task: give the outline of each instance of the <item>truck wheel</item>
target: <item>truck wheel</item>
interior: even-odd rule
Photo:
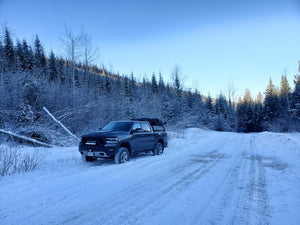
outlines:
[[[127,163],[125,162],[129,161],[129,152],[127,148],[123,147],[121,147],[117,153],[114,158],[115,159],[115,163],[119,164],[123,163]]]
[[[155,156],[156,155],[160,155],[163,154],[164,149],[162,144],[161,143],[157,143],[156,147],[153,152]]]
[[[96,158],[89,156],[82,155],[82,160],[85,162],[91,162],[96,160]]]

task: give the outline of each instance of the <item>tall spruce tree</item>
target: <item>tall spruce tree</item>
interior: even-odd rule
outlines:
[[[46,61],[44,51],[40,41],[38,37],[38,35],[37,34],[35,39],[34,46],[34,65],[35,69],[37,69],[40,73],[41,69],[45,69],[46,63]]]
[[[58,75],[56,65],[56,59],[54,54],[52,50],[51,50],[48,62],[48,69],[49,77],[49,81],[54,81],[58,80]]]
[[[159,80],[158,89],[160,93],[163,93],[165,89],[165,85],[161,72],[159,72]]]
[[[108,76],[106,74],[105,79],[105,87],[106,95],[109,95],[111,91],[112,87],[111,82]]]
[[[290,126],[291,120],[290,101],[291,96],[290,95],[290,88],[286,75],[282,75],[281,77],[281,81],[279,95],[279,102],[278,111],[279,109],[278,121],[280,124],[280,131],[288,131]]]
[[[274,121],[274,120],[278,115],[278,108],[279,102],[276,88],[275,87],[273,84],[272,80],[270,78],[269,83],[265,92],[264,108],[265,116],[265,120],[269,122],[269,123],[273,125]]]
[[[7,27],[5,27],[4,36],[4,47],[5,55],[6,57],[4,61],[5,61],[5,67],[10,70],[14,70],[13,69],[15,65],[15,54],[13,42],[11,35]]]
[[[158,87],[156,79],[155,74],[153,73],[151,81],[151,86],[152,92],[153,94],[157,94],[158,92]]]
[[[293,125],[293,130],[300,130],[300,75],[296,75],[294,80],[294,84],[295,84],[294,90],[291,96],[291,110]],[[299,63],[299,74],[300,72],[300,61]]]
[[[23,40],[22,43],[22,50],[24,57],[24,68],[27,70],[32,70],[34,63],[34,57],[32,49],[32,47],[27,44],[26,40]]]
[[[181,70],[179,66],[177,65],[175,65],[172,71],[171,76],[173,83],[173,88],[175,91],[176,96],[178,97],[182,97],[182,87],[183,89],[182,85]]]
[[[5,64],[4,63],[5,58],[4,51],[4,47],[0,39],[0,73],[3,73]],[[0,83],[2,79],[1,80],[2,76],[1,74],[0,77]]]
[[[24,64],[25,64],[24,60],[24,56],[22,46],[19,40],[18,39],[16,45],[15,49],[16,61],[16,65],[18,70],[24,70],[26,69]]]
[[[288,81],[286,77],[286,75],[282,75],[281,78],[280,93],[280,97],[286,97],[289,93],[290,95],[290,87]]]
[[[135,96],[136,91],[136,87],[137,83],[135,78],[133,72],[131,72],[130,79],[130,86],[129,84],[131,92],[133,97]]]
[[[263,131],[263,123],[262,125],[263,119],[263,103],[262,94],[259,92],[256,99],[254,103],[254,113],[253,111],[254,120],[253,124],[254,128],[253,132],[259,132]]]

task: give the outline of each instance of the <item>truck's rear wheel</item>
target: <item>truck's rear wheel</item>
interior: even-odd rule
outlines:
[[[123,163],[127,163],[125,162],[129,161],[129,152],[127,148],[123,147],[121,147],[117,153],[114,158],[115,159],[115,163],[119,164]]]
[[[160,155],[163,154],[164,149],[162,144],[160,142],[158,143],[157,144],[153,152],[155,156],[156,155]]]

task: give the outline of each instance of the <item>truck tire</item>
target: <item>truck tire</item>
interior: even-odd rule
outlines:
[[[163,154],[164,149],[162,144],[160,143],[161,142],[157,143],[155,148],[153,152],[155,156],[156,155],[160,155]]]
[[[116,164],[127,163],[125,162],[129,161],[129,152],[127,148],[123,147],[121,147],[118,151],[114,158]]]

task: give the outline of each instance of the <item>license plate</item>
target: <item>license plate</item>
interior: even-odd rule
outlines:
[[[93,152],[89,152],[88,151],[87,156],[94,156]]]

